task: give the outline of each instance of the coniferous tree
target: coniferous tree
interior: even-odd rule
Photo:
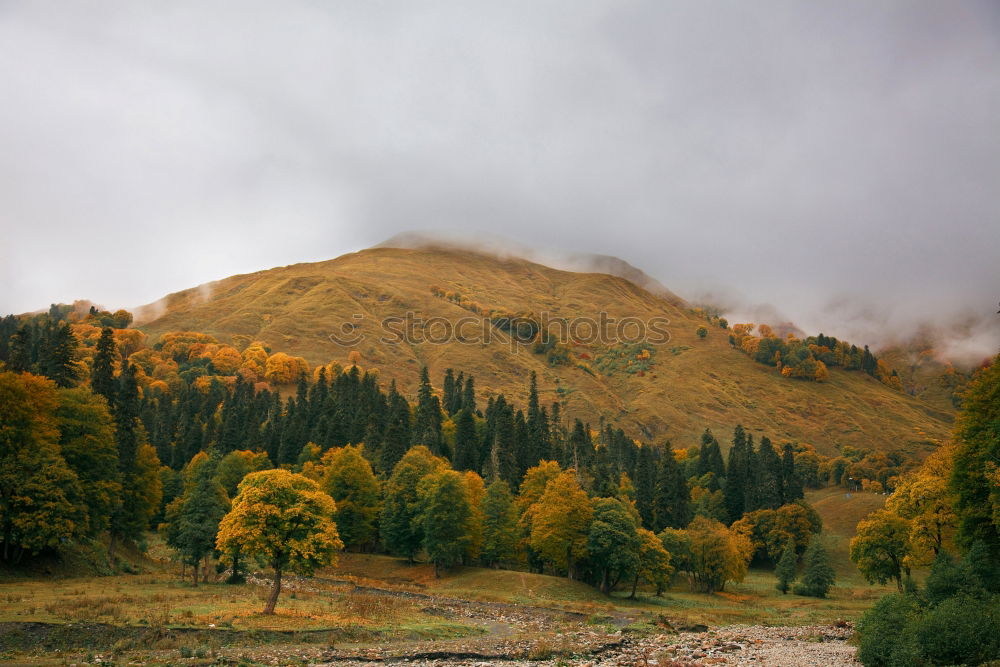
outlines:
[[[671,443],[667,440],[660,454],[653,500],[653,518],[654,532],[659,532],[666,528],[685,528],[691,519],[690,492],[684,474],[673,453]]]
[[[451,414],[451,408],[455,401],[455,395],[456,389],[454,371],[450,367],[445,370],[442,391],[442,406],[449,415]]]
[[[746,435],[742,425],[737,425],[734,430],[732,446],[729,452],[724,488],[724,499],[730,522],[739,520],[746,510],[745,503],[747,491],[749,460],[748,456]]]
[[[410,409],[405,399],[396,390],[395,381],[390,385],[389,402],[389,422],[386,429],[381,453],[380,466],[382,473],[388,475],[407,452],[411,441],[410,416]]]
[[[747,486],[746,503],[745,511],[753,511],[761,509],[775,509],[781,505],[781,461],[767,437],[762,437],[756,454],[751,457],[749,482]]]
[[[442,420],[440,403],[438,398],[433,392],[429,379],[427,367],[422,368],[412,432],[413,444],[426,446],[436,455],[443,455],[443,441],[441,433]]]
[[[708,488],[712,492],[720,490],[726,474],[719,443],[707,427],[701,438],[700,454],[696,469],[696,476],[700,478],[710,474]]]
[[[804,570],[800,582],[795,588],[795,594],[813,597],[824,598],[835,581],[835,573],[830,562],[829,555],[818,538],[814,537],[811,541],[803,557],[804,563]]]
[[[796,555],[793,541],[789,540],[775,568],[775,575],[777,579],[776,589],[785,594],[787,593],[796,576],[797,557]]]
[[[113,407],[116,396],[116,389],[114,373],[114,365],[117,355],[117,349],[112,329],[104,327],[96,346],[91,373],[91,387],[94,392],[105,397],[109,405]]]
[[[456,418],[454,466],[457,471],[478,470],[481,457],[479,451],[479,440],[476,430],[475,421],[470,409],[463,409],[458,414]]]
[[[636,508],[639,513],[644,526],[651,529],[654,527],[653,502],[657,476],[657,462],[654,449],[647,445],[639,449],[637,461],[633,474],[634,482],[636,489]]]
[[[804,498],[804,491],[802,481],[795,470],[793,450],[790,444],[786,444],[783,449],[781,465],[781,504],[786,504]]]
[[[75,385],[77,378],[77,368],[75,360],[76,351],[79,344],[68,323],[55,326],[49,326],[42,354],[41,367],[42,374],[50,378],[60,387],[67,388]]]
[[[471,375],[466,378],[462,394],[462,399],[461,403],[463,409],[469,409],[471,413],[476,414],[477,410],[476,405],[474,379]]]

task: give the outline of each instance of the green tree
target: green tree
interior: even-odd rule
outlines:
[[[664,447],[659,460],[653,503],[654,530],[659,531],[666,527],[684,528],[691,521],[690,492],[684,474],[675,457],[669,440]]]
[[[314,481],[286,470],[277,469],[252,473],[241,482],[230,512],[223,517],[215,546],[229,559],[234,552],[257,558],[274,570],[273,586],[262,613],[273,614],[280,593],[282,572],[289,571],[309,576],[316,568],[334,564],[337,553],[343,546],[331,517],[336,511],[336,504]]]
[[[795,588],[795,594],[813,597],[825,598],[829,590],[835,582],[835,573],[832,567],[828,553],[821,543],[819,537],[813,537],[804,555],[804,570],[800,582]]]
[[[592,501],[593,512],[587,539],[587,549],[589,561],[599,572],[600,579],[599,588],[604,594],[609,594],[623,577],[638,571],[642,543],[639,536],[636,518],[620,500],[612,498],[597,498]]]
[[[456,421],[454,466],[456,470],[462,471],[467,470],[478,470],[480,461],[479,440],[476,430],[475,420],[470,409],[463,409],[457,414]]]
[[[64,540],[71,540],[83,534],[87,519],[84,512],[79,481],[61,456],[57,440],[59,436],[54,416],[58,399],[54,383],[40,376],[0,372],[0,538],[3,544],[3,559],[9,562],[18,562],[25,552],[35,554],[46,548],[58,547]]]
[[[878,510],[857,524],[856,533],[850,544],[850,558],[869,582],[883,584],[892,579],[896,581],[898,590],[902,592],[903,588],[902,584],[903,574],[909,572],[904,563],[909,551],[909,541],[910,527],[908,521],[885,510]]]
[[[71,387],[77,382],[78,370],[75,358],[79,343],[67,322],[61,325],[53,325],[47,333],[41,360],[41,369],[44,375],[50,378],[60,387],[65,388]]]
[[[59,402],[55,414],[60,436],[59,442],[63,458],[79,479],[82,497],[87,509],[86,533],[93,538],[108,528],[108,521],[121,494],[116,445],[114,439],[114,425],[104,399],[85,388],[61,389],[58,393]]]
[[[793,543],[789,540],[775,569],[775,574],[777,578],[776,588],[785,595],[788,591],[791,584],[796,577],[797,557]]]
[[[418,486],[423,477],[448,469],[447,460],[434,456],[426,446],[415,446],[407,452],[395,467],[386,485],[381,524],[381,537],[388,551],[396,555],[405,556],[411,563],[423,544],[423,525],[419,520],[421,509],[418,494]]]
[[[858,657],[864,665],[871,667],[908,667],[921,664],[922,660],[913,627],[913,620],[919,617],[921,611],[916,597],[900,594],[882,596],[862,617],[857,626],[857,633],[859,637]]]
[[[434,455],[443,455],[442,418],[440,401],[434,393],[429,380],[428,370],[426,366],[422,368],[412,432],[413,444],[427,446]]]
[[[657,596],[661,596],[663,591],[669,583],[674,570],[671,564],[671,555],[664,546],[663,542],[651,531],[639,527],[638,532],[640,543],[638,565],[634,573],[630,598],[635,599],[639,579],[644,580],[653,585]]]
[[[221,458],[216,468],[216,478],[225,490],[228,497],[234,497],[239,484],[247,474],[273,468],[266,452],[255,452],[247,450],[233,450]]]
[[[518,539],[518,513],[508,484],[504,480],[496,479],[488,486],[482,503],[483,523],[483,542],[480,557],[485,565],[494,566],[515,558]]]
[[[183,495],[173,501],[167,510],[164,531],[167,544],[179,552],[186,563],[191,565],[193,570],[193,584],[198,585],[198,566],[214,549],[221,519],[230,510],[230,502],[224,490],[214,476],[214,465],[203,464],[192,470]],[[207,567],[205,567],[203,580],[207,580]]]
[[[723,490],[730,523],[739,520],[745,512],[745,500],[747,491],[748,471],[749,462],[746,435],[742,425],[737,425],[734,430],[733,442],[728,455],[725,484]]]
[[[363,457],[361,445],[329,449],[322,457],[323,476],[320,487],[333,498],[338,506],[334,517],[340,537],[347,547],[361,548],[372,543],[378,534],[377,526],[378,516],[381,508],[379,484],[368,461]]]
[[[94,392],[103,396],[112,407],[117,397],[117,390],[114,374],[118,353],[112,329],[104,327],[97,343],[91,373],[91,387]]]
[[[441,571],[459,563],[466,549],[469,536],[468,531],[471,512],[462,475],[454,470],[446,469],[425,476],[420,482],[417,490],[420,506],[418,518],[422,531],[424,550],[435,567],[435,576],[440,576]]]
[[[963,407],[958,419],[955,435],[956,445],[950,486],[955,495],[955,510],[959,519],[959,541],[966,549],[976,540],[986,546],[995,569],[1000,570],[1000,354],[990,365],[980,371],[969,385],[963,397]]]

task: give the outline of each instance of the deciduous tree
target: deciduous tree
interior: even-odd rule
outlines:
[[[221,521],[216,546],[225,555],[235,552],[258,558],[274,570],[273,586],[262,613],[273,614],[280,593],[282,573],[289,571],[309,576],[316,568],[334,564],[337,551],[343,547],[332,518],[336,510],[335,502],[312,480],[285,470],[276,469],[249,474],[241,483],[231,510]]]

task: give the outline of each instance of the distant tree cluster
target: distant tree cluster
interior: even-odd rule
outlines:
[[[785,377],[811,380],[819,382],[827,380],[829,376],[829,367],[840,367],[844,369],[864,372],[898,391],[902,391],[902,384],[897,372],[875,356],[866,345],[862,350],[854,345],[823,334],[799,339],[790,333],[784,338],[777,336],[770,326],[763,324],[742,323],[732,325],[729,340],[730,344],[760,363],[775,367]],[[756,327],[757,334],[752,333]]]

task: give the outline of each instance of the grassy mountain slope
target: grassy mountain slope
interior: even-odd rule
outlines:
[[[385,383],[394,378],[405,392],[414,394],[421,365],[428,365],[435,384],[447,366],[473,374],[480,397],[502,392],[523,405],[531,370],[538,372],[542,402],[561,401],[569,417],[578,416],[595,424],[600,416],[612,421],[639,438],[671,438],[676,446],[691,446],[706,426],[726,436],[736,422],[776,440],[805,442],[830,455],[839,444],[922,453],[948,434],[951,415],[920,400],[892,390],[864,374],[833,369],[826,384],[790,380],[729,347],[727,331],[711,326],[706,340],[697,338],[696,328],[707,323],[676,300],[657,296],[625,279],[605,274],[561,271],[527,261],[451,249],[404,249],[380,247],[317,263],[300,264],[237,276],[170,295],[138,312],[140,327],[153,337],[169,331],[191,330],[211,333],[223,342],[265,341],[274,350],[305,357],[312,364],[345,359],[352,348],[362,354],[362,367],[378,369]],[[624,360],[605,374],[596,363],[609,349],[599,344],[572,346],[575,359],[568,365],[550,367],[545,357],[498,340],[487,343],[391,343],[379,339],[386,334],[380,323],[387,317],[405,317],[407,312],[454,321],[465,316],[480,320],[473,312],[431,293],[432,286],[456,292],[488,309],[549,314],[553,318],[597,317],[602,310],[614,319],[668,317],[670,341],[654,349],[651,368],[643,374],[627,372]],[[345,322],[353,323],[366,340],[348,349],[333,342],[329,334],[342,331]]]

